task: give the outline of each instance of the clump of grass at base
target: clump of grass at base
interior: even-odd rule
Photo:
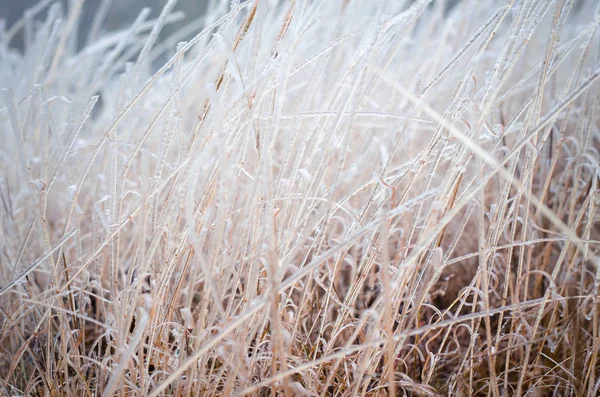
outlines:
[[[124,31],[102,32],[78,47],[79,1],[65,8],[45,1],[13,26],[0,25],[0,130],[0,384],[5,395],[323,395],[482,395],[591,396],[600,393],[600,305],[599,141],[600,13],[594,1],[459,1],[452,6],[443,1],[296,0],[280,1],[210,2],[206,16],[158,41],[163,25],[181,23],[172,0],[157,20],[148,20],[146,10]],[[14,37],[24,32],[24,50],[13,49]]]

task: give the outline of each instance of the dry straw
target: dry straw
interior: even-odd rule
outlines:
[[[195,395],[420,396],[591,396],[600,395],[600,189],[600,82],[600,10],[594,0],[497,0],[419,1],[374,0],[210,1],[203,17],[185,22],[174,0],[169,0],[155,21],[145,8],[126,30],[107,32],[101,27],[112,1],[104,0],[89,28],[82,25],[83,0],[40,2],[12,26],[0,23],[0,335],[0,395],[94,396]],[[177,27],[168,38],[160,33],[167,25]],[[16,37],[23,37],[23,49],[15,49]]]

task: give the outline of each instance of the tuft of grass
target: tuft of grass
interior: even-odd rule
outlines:
[[[379,0],[210,1],[206,15],[161,40],[163,26],[181,24],[175,0],[170,0],[156,20],[148,20],[149,10],[142,10],[129,29],[108,32],[101,29],[108,1],[90,28],[93,33],[82,46],[77,36],[83,2],[41,2],[12,26],[0,23],[0,303],[0,388],[2,395],[97,396],[224,395],[391,396],[591,396],[600,394],[600,210],[600,82],[600,9],[594,1],[532,0],[387,1]],[[24,49],[13,48],[17,34],[24,34]],[[154,66],[166,54],[171,57],[159,69]]]

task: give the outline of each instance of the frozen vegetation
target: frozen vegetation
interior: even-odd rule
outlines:
[[[600,8],[595,0],[462,0],[457,2],[384,0],[286,0],[210,1],[204,17],[183,23],[174,0],[153,20],[146,8],[125,30],[108,30],[103,20],[111,1],[102,0],[93,23],[80,21],[83,0],[42,1],[14,24],[0,24],[0,396],[282,395],[287,396],[596,396],[600,394]]]

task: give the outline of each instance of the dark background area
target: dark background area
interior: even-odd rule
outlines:
[[[113,0],[103,24],[103,31],[110,31],[130,26],[144,6],[152,9],[149,19],[156,18],[168,0]],[[205,12],[207,0],[179,0],[173,11],[183,11],[186,16],[184,20],[176,24],[177,26],[169,25],[164,27],[161,36],[166,37],[180,26],[202,16]],[[20,19],[26,10],[38,4],[41,0],[0,0],[0,19],[4,19],[7,29]],[[101,3],[101,0],[86,0],[83,6],[79,29],[80,45],[85,42],[86,34]],[[23,39],[22,34],[18,34],[11,42],[11,47],[18,48],[23,48]],[[67,11],[68,0],[59,0],[63,5],[63,9]],[[37,18],[43,20],[47,13],[42,11]]]

